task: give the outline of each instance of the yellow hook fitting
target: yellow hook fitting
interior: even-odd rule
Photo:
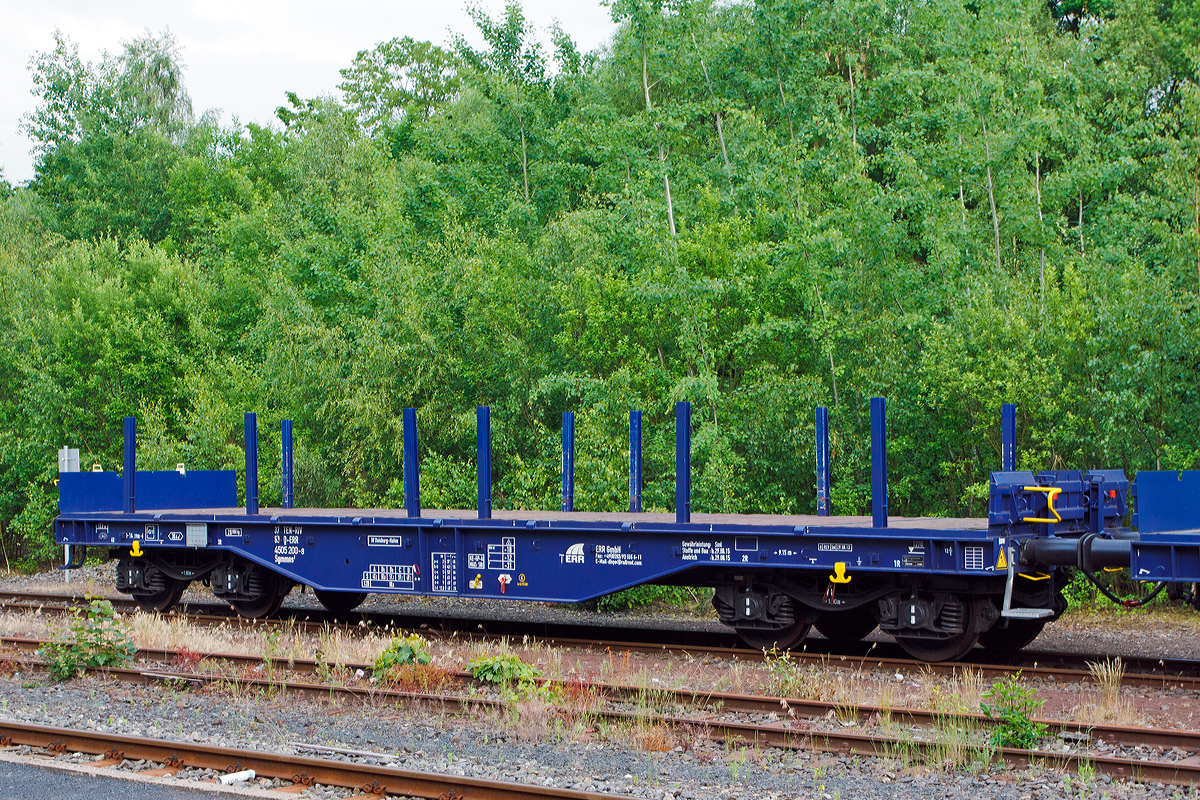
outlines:
[[[141,550],[140,545],[140,541],[135,540],[132,546],[130,551],[130,555],[134,557],[138,557],[144,555],[144,551]]]
[[[851,576],[845,574],[846,566],[845,562],[835,562],[835,574],[829,576],[830,582],[837,584],[843,584],[851,582]]]

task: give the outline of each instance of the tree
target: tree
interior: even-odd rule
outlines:
[[[429,42],[402,37],[378,44],[373,50],[359,51],[351,66],[340,71],[343,81],[339,86],[347,104],[356,114],[361,125],[369,132],[407,120],[428,118],[456,95],[461,83],[456,56]]]
[[[36,94],[41,95],[41,105],[24,120],[23,127],[34,140],[37,159],[31,188],[55,206],[61,231],[71,238],[136,235],[149,241],[162,240],[171,225],[164,197],[170,168],[178,154],[178,142],[191,121],[191,104],[182,82],[183,68],[175,38],[166,30],[157,38],[149,34],[126,43],[120,56],[104,55],[98,64],[82,62],[76,46],[56,30],[54,51],[37,54],[31,63]]]

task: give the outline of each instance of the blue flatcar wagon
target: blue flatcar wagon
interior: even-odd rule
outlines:
[[[259,509],[256,415],[246,414],[246,504],[238,508],[235,472],[137,472],[134,418],[125,420],[125,459],[123,472],[61,472],[57,541],[66,547],[67,568],[81,565],[88,547],[105,549],[116,561],[116,586],[148,610],[168,610],[192,581],[202,581],[246,618],[272,615],[295,583],[311,586],[324,606],[340,613],[355,608],[370,593],[440,595],[575,603],[645,583],[712,587],[718,616],[752,647],[794,648],[814,626],[832,640],[859,640],[879,626],[915,658],[936,661],[958,659],[978,643],[995,650],[1019,650],[1065,610],[1066,566],[1080,570],[1095,582],[1098,570],[1130,567],[1133,579],[1159,585],[1200,581],[1200,472],[1141,472],[1134,489],[1120,470],[1022,472],[1015,469],[1015,408],[1004,406],[1002,471],[992,473],[987,519],[888,517],[885,403],[872,399],[872,517],[829,516],[828,409],[816,409],[817,516],[691,514],[691,408],[687,402],[676,406],[676,510],[674,515],[642,512],[641,413],[630,414],[630,510],[608,513],[574,512],[574,415],[563,415],[563,504],[559,512],[492,510],[490,410],[478,408],[478,508],[471,511],[421,509],[415,411],[403,412],[405,510],[293,508],[290,422],[283,422],[283,508]]]

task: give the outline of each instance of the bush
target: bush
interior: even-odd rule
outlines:
[[[377,658],[374,665],[374,672],[376,676],[383,676],[396,667],[416,664],[427,665],[431,663],[432,657],[428,650],[428,642],[421,635],[413,633],[406,636],[400,636],[394,637],[387,647]]]
[[[468,664],[468,668],[474,678],[478,680],[498,684],[510,683],[516,681],[531,681],[541,676],[542,672],[510,652],[491,656],[482,656],[472,660]]]
[[[622,611],[660,603],[664,605],[688,608],[695,608],[703,605],[707,598],[711,598],[711,590],[697,590],[686,587],[650,585],[641,585],[603,596],[585,604],[594,610],[604,612]]]
[[[980,707],[985,716],[996,721],[989,740],[993,746],[1034,749],[1045,734],[1048,726],[1031,720],[1030,715],[1043,705],[1044,701],[1036,698],[1034,690],[1021,684],[1019,672],[993,684],[981,697],[995,702],[990,704],[981,702]]]
[[[89,596],[90,604],[85,615],[75,609],[70,627],[70,639],[49,643],[39,649],[39,653],[49,664],[51,678],[56,681],[65,681],[75,676],[83,669],[91,667],[111,667],[132,661],[137,647],[130,641],[125,624],[117,618],[111,602],[105,599]]]
[[[1093,585],[1081,571],[1073,570],[1070,581],[1062,588],[1062,593],[1071,608],[1083,608],[1096,602],[1098,593]]]

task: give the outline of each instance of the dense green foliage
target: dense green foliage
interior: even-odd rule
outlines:
[[[299,503],[380,506],[402,501],[400,409],[420,409],[424,505],[459,509],[474,504],[474,405],[493,406],[497,508],[556,506],[561,411],[578,411],[577,508],[620,509],[626,500],[626,411],[646,410],[646,505],[673,508],[673,402],[695,402],[694,508],[698,511],[813,511],[813,406],[831,405],[835,511],[858,514],[869,506],[867,397],[889,398],[893,514],[982,514],[988,471],[998,466],[1000,403],[1018,403],[1021,467],[1200,467],[1200,92],[1200,2],[1192,0],[1091,4],[1011,0],[764,0],[716,4],[699,0],[616,0],[617,35],[604,51],[585,55],[559,30],[548,55],[515,4],[497,19],[475,12],[482,50],[457,37],[443,48],[398,37],[362,53],[342,72],[344,99],[288,97],[277,128],[219,125],[191,114],[174,41],[145,37],[98,64],[83,63],[65,37],[33,64],[41,105],[27,125],[38,146],[37,177],[26,187],[0,186],[0,505],[7,556],[47,557],[57,446],[81,446],[85,465],[118,466],[122,414],[139,416],[143,467],[237,468],[242,411],[260,411],[263,502],[278,502],[278,421],[296,420]]]

